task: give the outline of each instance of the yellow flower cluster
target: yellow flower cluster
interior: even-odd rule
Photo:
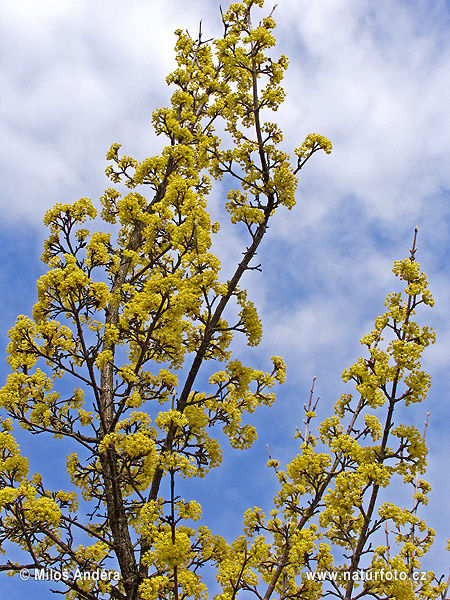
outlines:
[[[299,454],[281,471],[279,461],[271,458],[267,466],[275,469],[280,489],[274,500],[276,508],[267,518],[259,507],[247,511],[244,520],[245,538],[237,539],[230,554],[232,565],[226,562],[220,567],[224,599],[230,598],[236,589],[256,590],[262,581],[273,583],[274,571],[283,563],[283,575],[277,579],[273,589],[283,597],[322,597],[324,583],[307,578],[304,570],[329,570],[343,573],[336,583],[338,587],[350,585],[344,576],[351,568],[347,563],[339,565],[338,550],[359,560],[370,548],[371,535],[382,526],[395,528],[397,555],[393,547],[379,546],[372,554],[371,570],[379,574],[384,571],[389,574],[388,580],[381,578],[364,583],[366,593],[399,598],[438,598],[444,587],[441,583],[433,584],[431,573],[426,582],[389,578],[393,572],[410,572],[420,569],[420,559],[430,548],[435,533],[416,514],[418,505],[426,504],[430,485],[417,477],[425,471],[427,451],[424,440],[415,427],[401,424],[395,427],[392,414],[396,404],[420,401],[426,394],[430,381],[419,365],[422,352],[435,339],[432,330],[412,320],[418,304],[433,305],[425,276],[413,260],[395,262],[394,273],[407,283],[405,300],[399,292],[388,297],[386,313],[376,319],[374,330],[360,341],[370,353],[368,358],[361,358],[342,374],[345,382],[354,381],[357,394],[343,394],[335,406],[335,414],[325,419],[319,427],[319,439],[310,433],[311,422],[316,416],[315,405],[305,406],[306,434],[296,433],[302,441]],[[412,495],[414,510],[376,501],[381,490],[399,477],[414,488]],[[252,564],[249,542],[253,537],[259,546],[259,563]],[[226,371],[215,375],[215,381],[230,386]],[[270,535],[270,542],[260,533]]]
[[[166,79],[175,89],[169,106],[153,112],[152,123],[156,134],[166,139],[162,152],[139,161],[120,152],[121,145],[114,142],[107,154],[107,174],[113,184],[101,197],[102,215],[111,232],[91,231],[83,224],[98,215],[93,203],[85,197],[72,204],[58,204],[43,218],[50,231],[42,257],[49,269],[37,282],[38,297],[31,319],[21,315],[11,331],[8,360],[13,371],[0,394],[0,406],[32,434],[46,432],[81,444],[84,452],[67,456],[67,472],[85,500],[93,501],[109,513],[102,532],[94,522],[83,529],[104,540],[68,551],[57,539],[58,526],[71,538],[77,520],[66,515],[78,509],[75,492],[46,493],[39,478],[27,482],[28,467],[4,422],[0,442],[0,507],[9,513],[11,532],[24,517],[29,537],[51,528],[52,538],[43,534],[32,550],[43,555],[56,545],[63,565],[103,566],[112,548],[127,544],[126,536],[108,543],[118,532],[110,524],[121,518],[121,531],[134,526],[142,548],[128,547],[129,556],[142,550],[143,563],[126,577],[148,572],[139,583],[141,597],[147,600],[171,596],[177,581],[181,597],[206,598],[206,589],[198,570],[206,562],[220,563],[219,581],[224,585],[223,599],[235,596],[237,578],[250,587],[267,580],[276,560],[262,537],[255,534],[264,517],[249,519],[248,527],[256,536],[250,545],[242,538],[231,547],[203,527],[186,527],[185,520],[199,521],[202,509],[195,501],[171,500],[172,517],[166,515],[168,500],[148,500],[149,489],[154,497],[163,477],[202,477],[222,461],[222,450],[210,430],[219,424],[234,448],[248,448],[257,437],[255,426],[245,422],[245,415],[274,402],[273,386],[285,380],[285,365],[280,357],[272,357],[273,369],[267,373],[231,359],[230,345],[236,332],[245,334],[249,346],[257,346],[263,333],[256,308],[238,282],[248,269],[276,208],[294,206],[297,177],[288,155],[279,148],[284,136],[276,123],[263,121],[269,110],[276,111],[285,98],[281,84],[288,62],[286,57],[273,58],[275,22],[271,16],[251,25],[250,9],[263,6],[263,0],[248,0],[232,4],[223,17],[226,35],[212,43],[194,39],[187,33],[176,31],[177,68]],[[220,223],[212,223],[206,207],[212,178],[225,177],[235,181],[225,203],[232,222],[244,225],[250,240],[243,260],[230,281],[220,282],[220,262],[212,251],[212,236],[220,231]],[[284,502],[314,489],[329,467],[326,457],[310,452],[307,462],[301,457],[280,478],[283,490],[278,502],[291,521],[295,511]],[[312,549],[318,533],[312,528],[296,534],[290,521],[291,545],[288,575],[294,579],[300,571],[301,557]],[[224,362],[224,369],[211,376],[206,392],[195,391],[201,364],[210,359]],[[67,596],[112,594],[109,582],[82,581]],[[329,154],[331,143],[314,133],[305,140],[305,158],[320,148]],[[272,514],[268,526],[275,533],[277,551],[283,547],[282,521]],[[421,378],[411,373],[410,385],[420,397]],[[354,457],[350,440],[334,449]],[[76,377],[72,393],[59,378]],[[218,121],[227,139],[223,143],[213,129]],[[259,578],[255,571],[267,560],[269,565]],[[376,431],[376,423],[367,420],[367,428]],[[115,188],[125,183],[127,194]],[[151,190],[151,197],[145,197],[142,189]],[[248,561],[241,574],[241,560]],[[125,594],[125,582],[117,587]],[[408,367],[416,358],[404,361]]]
[[[271,357],[274,367],[272,373],[266,373],[244,366],[238,361],[231,361],[227,366],[226,370],[218,372],[210,377],[209,383],[218,386],[217,392],[212,396],[206,399],[205,405],[209,410],[220,411],[224,413],[223,419],[226,423],[223,428],[233,447],[244,448],[251,446],[257,436],[256,429],[248,424],[241,425],[243,412],[253,413],[257,406],[266,405],[270,406],[275,400],[274,393],[265,391],[274,385],[276,381],[283,382],[285,375],[285,365],[280,357]],[[255,390],[251,391],[250,384],[255,384]]]
[[[326,153],[326,154],[330,154],[332,149],[332,145],[330,141],[324,136],[314,133],[308,135],[300,148],[295,149],[295,154],[301,159],[308,157],[312,154],[319,149],[323,149]]]

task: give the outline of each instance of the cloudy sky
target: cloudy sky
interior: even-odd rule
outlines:
[[[359,340],[382,311],[385,295],[397,288],[391,269],[394,259],[407,257],[415,225],[419,226],[417,258],[428,275],[437,305],[421,317],[437,331],[437,343],[425,355],[424,365],[434,380],[427,401],[404,415],[422,430],[427,411],[431,411],[427,440],[430,449],[428,479],[434,486],[429,506],[424,514],[440,538],[426,566],[448,574],[449,557],[442,552],[450,532],[450,518],[449,482],[445,472],[449,454],[450,270],[450,4],[442,0],[278,0],[276,11],[278,50],[291,59],[284,86],[288,97],[276,116],[285,133],[284,146],[290,152],[312,131],[326,135],[333,143],[332,155],[317,154],[303,170],[295,210],[277,215],[259,256],[264,272],[249,274],[246,283],[263,319],[264,340],[256,352],[239,345],[242,358],[265,369],[272,354],[283,355],[288,365],[288,382],[279,393],[276,407],[255,417],[261,434],[254,450],[246,454],[230,452],[222,469],[211,476],[205,510],[209,523],[226,535],[237,535],[244,508],[268,500],[276,489],[271,474],[265,471],[265,443],[269,442],[272,454],[286,462],[296,452],[292,437],[314,374],[323,416],[344,390],[339,374],[360,356]],[[219,0],[17,0],[0,2],[0,130],[2,134],[0,149],[0,287],[0,343],[5,348],[8,331],[18,313],[30,314],[35,298],[35,280],[44,271],[39,259],[45,232],[41,218],[55,202],[71,202],[86,195],[96,201],[109,184],[104,174],[106,152],[114,141],[123,144],[124,152],[140,160],[156,153],[161,143],[153,137],[150,122],[152,110],[167,103],[170,93],[164,78],[174,66],[174,29],[179,27],[196,33],[200,19],[205,37],[221,35]],[[230,226],[224,226],[217,247],[226,271],[239,259],[243,237]],[[38,470],[53,446],[41,442],[40,452],[21,436],[23,452],[32,451],[31,470]],[[220,215],[224,189],[218,187],[211,196],[211,212]],[[22,598],[30,588],[18,585],[15,580],[7,582],[11,597]],[[0,361],[2,381],[8,371],[3,357]]]

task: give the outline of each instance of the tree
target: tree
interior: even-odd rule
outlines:
[[[37,282],[38,299],[31,318],[20,316],[11,331],[8,362],[13,370],[0,394],[0,403],[9,417],[2,420],[0,478],[0,544],[15,543],[24,551],[23,564],[7,560],[0,568],[13,574],[24,568],[48,573],[63,586],[68,598],[138,599],[206,597],[200,571],[205,564],[216,566],[224,600],[251,594],[259,598],[317,598],[325,594],[324,582],[307,576],[309,572],[330,570],[340,575],[328,590],[342,598],[356,598],[362,593],[355,576],[365,561],[374,573],[402,573],[398,581],[384,576],[364,583],[364,593],[377,597],[438,597],[446,586],[428,573],[425,581],[414,581],[420,558],[432,543],[433,533],[417,515],[419,505],[426,502],[427,484],[418,478],[425,468],[426,448],[422,437],[413,426],[394,426],[394,411],[400,403],[412,404],[424,398],[431,379],[420,368],[420,354],[434,339],[432,330],[411,320],[417,306],[434,302],[415,258],[415,242],[408,259],[395,263],[394,272],[406,283],[405,298],[398,292],[387,299],[387,312],[376,320],[374,330],[362,340],[369,354],[344,373],[344,380],[355,382],[357,395],[345,394],[336,404],[334,414],[319,426],[319,436],[313,436],[314,394],[305,410],[306,433],[299,433],[300,451],[283,472],[271,457],[281,487],[268,519],[258,507],[245,513],[243,536],[229,544],[200,523],[201,507],[195,500],[184,501],[176,492],[182,477],[202,477],[221,463],[221,448],[211,432],[220,425],[234,448],[247,449],[256,438],[256,430],[245,421],[245,414],[275,401],[271,388],[285,379],[284,361],[274,356],[269,373],[247,367],[231,356],[230,345],[234,333],[244,333],[250,346],[258,345],[262,333],[257,311],[240,284],[245,271],[260,269],[252,262],[275,211],[295,206],[296,175],[315,152],[331,152],[331,143],[322,135],[310,134],[296,150],[294,164],[280,148],[282,133],[275,123],[264,121],[269,111],[276,111],[285,96],[280,85],[288,59],[270,57],[275,24],[271,14],[253,27],[250,13],[263,0],[244,0],[223,13],[224,36],[211,43],[177,30],[177,68],[166,80],[175,87],[170,106],[153,112],[154,132],[168,139],[162,154],[140,161],[121,155],[119,143],[109,149],[107,174],[115,185],[102,196],[104,231],[89,232],[83,224],[98,214],[89,198],[48,210],[44,220],[51,230],[42,257],[49,270]],[[29,477],[28,464],[13,436],[13,421],[33,434],[49,434],[80,449],[66,458],[73,489],[49,492],[40,473]],[[229,281],[219,281],[220,263],[211,251],[212,235],[219,232],[219,223],[212,223],[205,206],[212,178],[229,184],[226,207],[234,224],[244,224],[249,242]],[[410,511],[383,500],[383,491],[397,475],[413,486],[414,505]],[[372,548],[371,544],[382,527],[394,527],[397,538]],[[224,364],[205,384],[200,374],[209,360]],[[221,142],[213,127],[223,130]],[[145,185],[151,194],[141,195]]]

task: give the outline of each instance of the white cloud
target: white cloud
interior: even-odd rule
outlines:
[[[297,1],[280,3],[275,12],[278,23],[279,46],[291,56],[291,66],[286,79],[287,101],[278,116],[286,131],[286,147],[295,147],[311,129],[329,135],[335,146],[333,155],[309,168],[304,180],[317,182],[317,173],[323,182],[320,187],[325,209],[347,195],[354,194],[372,217],[386,220],[403,219],[413,208],[419,217],[423,198],[450,184],[447,164],[450,134],[449,100],[450,46],[442,33],[444,4],[438,4],[432,13],[422,4],[347,2],[314,3]],[[100,176],[104,168],[104,154],[110,143],[120,138],[130,153],[151,154],[153,141],[149,125],[151,110],[168,99],[164,78],[174,64],[173,30],[179,26],[195,32],[202,17],[205,35],[218,34],[220,22],[218,8],[213,2],[191,3],[134,0],[125,4],[118,2],[57,2],[9,3],[3,10],[4,58],[1,77],[4,94],[2,125],[6,134],[0,157],[11,181],[18,181],[25,166],[31,176],[22,181],[23,191],[13,202],[14,186],[9,186],[0,201],[8,214],[26,216],[32,198],[34,206],[41,203],[35,190],[50,181],[55,186],[52,196],[80,191],[87,181]],[[59,172],[68,185],[55,182],[54,172]],[[37,144],[42,150],[35,149],[30,161],[30,147]]]
[[[441,33],[442,19],[438,21],[432,13],[424,13],[422,4],[349,2],[302,3],[281,4],[279,17],[282,44],[288,53],[300,52],[287,77],[288,111],[283,120],[295,125],[284,129],[301,136],[305,130],[316,129],[331,137],[335,148],[334,155],[323,168],[330,193],[336,195],[355,194],[371,216],[389,220],[403,218],[412,209],[420,210],[421,199],[436,192],[440,186],[450,187],[450,177],[447,167],[449,150],[450,118],[446,107],[449,103],[450,45]]]
[[[173,47],[175,42],[174,29],[179,26],[195,32],[202,17],[207,21],[211,9],[206,2],[197,2],[195,8],[179,2],[136,2],[60,2],[54,11],[52,2],[10,3],[4,6],[1,24],[3,44],[0,78],[2,90],[0,125],[4,133],[0,154],[0,162],[6,185],[1,192],[0,203],[4,216],[38,221],[44,210],[57,201],[71,201],[82,195],[99,194],[107,182],[104,176],[105,154],[112,142],[124,141],[128,153],[138,153],[140,159],[153,152],[150,122],[152,110],[167,101],[169,94],[164,78],[175,65]]]

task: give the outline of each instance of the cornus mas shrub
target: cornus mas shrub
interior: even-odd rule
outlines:
[[[273,15],[252,26],[251,10],[263,0],[244,0],[223,13],[223,37],[208,42],[177,30],[177,68],[166,80],[175,88],[170,106],[153,112],[153,129],[168,143],[160,154],[140,161],[122,154],[118,143],[109,149],[107,173],[113,184],[101,197],[106,232],[88,230],[84,224],[98,215],[89,198],[48,210],[44,220],[50,231],[42,257],[49,270],[39,279],[32,317],[20,316],[10,333],[8,360],[12,370],[0,394],[3,416],[0,437],[0,544],[6,555],[0,569],[16,577],[21,569],[49,573],[56,589],[68,598],[135,600],[206,598],[209,592],[201,576],[208,564],[222,590],[217,599],[251,598],[314,599],[330,594],[343,598],[444,598],[446,585],[429,573],[414,577],[435,536],[418,514],[430,488],[420,477],[426,467],[426,445],[414,426],[394,423],[394,413],[399,405],[413,405],[425,398],[431,378],[420,369],[421,352],[435,340],[433,330],[414,321],[416,309],[434,305],[425,277],[415,259],[415,241],[408,259],[395,262],[394,271],[404,288],[386,299],[386,312],[376,319],[374,329],[363,338],[364,356],[342,374],[350,390],[336,402],[333,413],[316,428],[313,396],[307,407],[297,455],[283,471],[275,458],[268,461],[280,485],[270,514],[256,507],[245,512],[243,534],[231,543],[202,525],[200,503],[177,495],[181,478],[202,478],[221,464],[222,452],[214,431],[221,427],[233,447],[244,450],[256,439],[256,430],[246,422],[246,414],[275,401],[273,388],[285,380],[284,360],[274,356],[268,373],[244,365],[229,350],[234,333],[244,333],[250,346],[258,345],[262,331],[256,308],[240,284],[245,271],[258,268],[252,262],[275,211],[294,208],[298,173],[315,152],[331,153],[331,144],[324,136],[310,133],[290,157],[280,149],[283,134],[275,123],[264,120],[284,101],[281,83],[288,59],[269,56],[275,43]],[[247,231],[247,245],[229,281],[220,280],[220,261],[211,251],[211,239],[220,229],[207,212],[207,198],[213,182],[224,178],[230,187],[225,205],[233,223]],[[47,490],[45,473],[31,475],[12,432],[17,423],[31,434],[53,435],[57,453],[77,444],[79,452],[66,451],[71,490]],[[388,484],[399,478],[412,490],[408,508],[386,501]],[[220,363],[206,384],[200,376],[207,361]],[[7,557],[12,544],[23,557],[18,563]],[[357,579],[362,567],[373,576]],[[334,580],[310,575],[334,573]],[[379,531],[390,531],[383,546]],[[225,133],[223,142],[214,127]]]

